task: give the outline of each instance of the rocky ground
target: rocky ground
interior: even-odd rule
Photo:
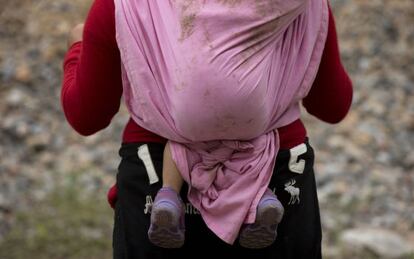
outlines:
[[[106,190],[113,182],[119,160],[117,155],[122,129],[127,119],[125,110],[118,114],[109,128],[92,137],[84,138],[74,133],[65,121],[60,105],[61,64],[66,48],[66,36],[71,27],[86,16],[90,1],[72,0],[0,1],[0,146],[0,258],[25,258],[34,254],[39,258],[111,258],[110,236],[112,212],[104,202]],[[414,240],[414,125],[414,26],[414,2],[410,0],[331,0],[338,30],[343,61],[353,80],[355,90],[352,110],[342,123],[334,126],[321,123],[309,116],[305,116],[311,141],[316,151],[316,169],[324,235],[324,254],[329,258],[413,258]]]

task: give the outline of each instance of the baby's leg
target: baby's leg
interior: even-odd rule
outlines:
[[[180,248],[184,243],[185,238],[184,209],[184,205],[180,197],[180,190],[183,184],[183,180],[172,158],[169,142],[166,144],[164,151],[162,179],[163,177],[163,187],[158,192],[156,196],[152,208],[150,229],[149,227],[148,236],[149,240],[154,244],[160,247],[167,248]]]
[[[167,187],[171,188],[177,192],[179,194],[183,183],[183,179],[181,175],[172,158],[169,142],[168,142],[165,147],[164,151],[163,164],[162,176],[163,178],[163,187]]]

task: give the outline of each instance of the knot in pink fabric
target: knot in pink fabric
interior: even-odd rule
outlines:
[[[198,190],[201,194],[205,195],[212,200],[216,200],[219,194],[218,191],[227,186],[218,186],[214,183],[217,178],[218,182],[225,182],[218,179],[225,177],[224,172],[226,164],[234,157],[232,155],[249,157],[254,150],[254,146],[250,143],[241,141],[222,141],[220,145],[210,148],[203,153],[201,161],[194,165],[191,175],[191,183],[192,187]],[[235,171],[236,174],[243,174],[247,169],[241,167],[240,171]]]

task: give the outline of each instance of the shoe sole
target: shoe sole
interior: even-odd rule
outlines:
[[[267,247],[271,245],[275,240],[277,236],[277,227],[282,219],[284,211],[282,204],[277,200],[271,200],[269,201],[265,201],[263,205],[258,210],[255,223],[246,226],[241,230],[239,238],[239,244],[243,247],[251,249],[259,249]]]
[[[183,231],[180,227],[180,215],[177,216],[175,213],[171,212],[177,209],[170,204],[160,203],[155,209],[154,207],[151,216],[151,225],[148,234],[149,240],[155,245],[164,248],[177,248],[181,247],[184,243],[185,236]]]

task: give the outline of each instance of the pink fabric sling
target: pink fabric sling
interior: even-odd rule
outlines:
[[[117,40],[121,55],[125,101],[132,117],[139,125],[170,140],[173,158],[189,187],[188,199],[200,212],[208,227],[220,238],[230,244],[234,242],[243,223],[254,223],[257,204],[269,184],[279,146],[277,129],[298,119],[300,115],[299,102],[308,92],[316,75],[327,34],[328,18],[328,4],[326,0],[115,0]]]

